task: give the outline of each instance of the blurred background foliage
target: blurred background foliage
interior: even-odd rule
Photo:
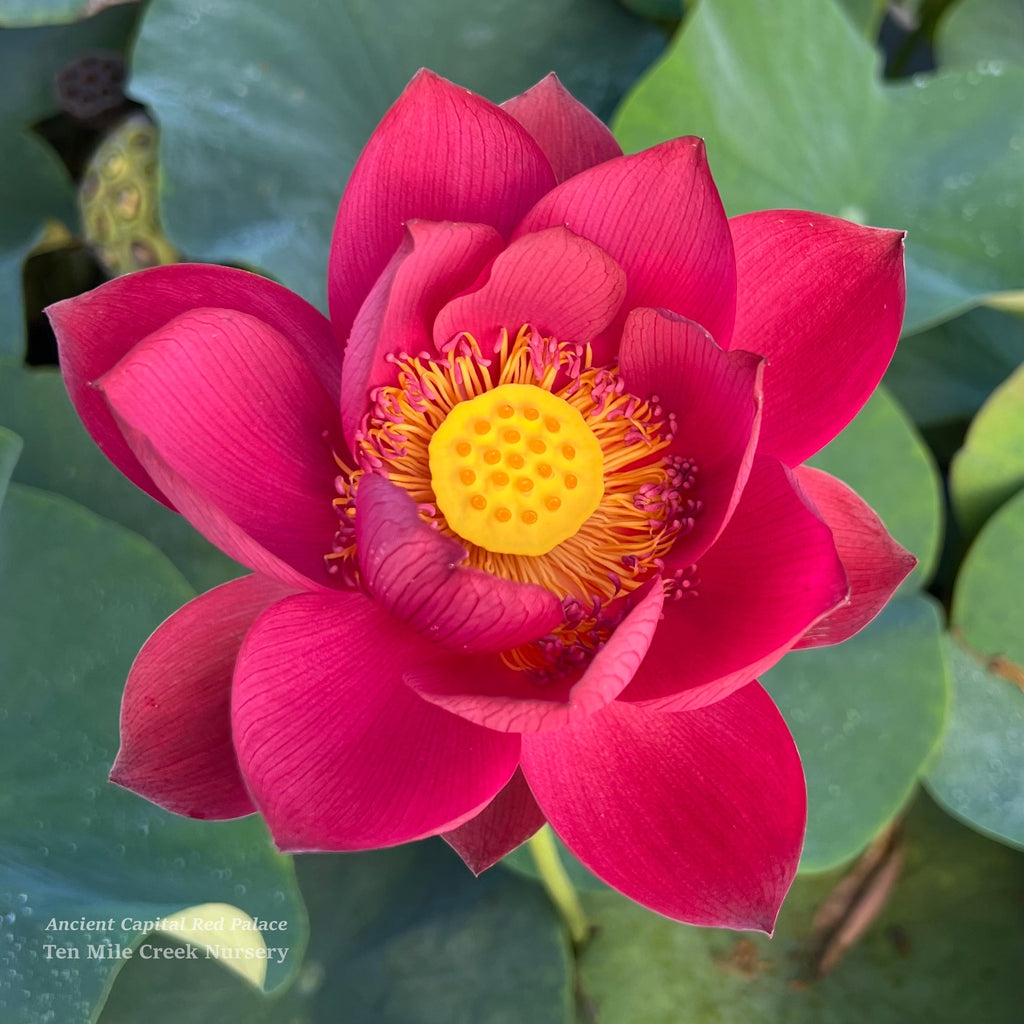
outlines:
[[[11,1024],[236,1020],[357,1024],[640,1022],[1019,1021],[1024,780],[1024,14],[1016,0],[678,0],[153,0],[0,0],[0,630],[0,755],[6,784],[0,798],[0,1007]],[[241,570],[119,476],[88,440],[64,395],[43,307],[130,270],[183,258],[255,268],[323,306],[326,255],[336,204],[359,149],[413,72],[424,65],[499,102],[551,71],[612,126],[627,152],[679,134],[702,134],[728,212],[794,206],[907,230],[908,310],[903,339],[882,387],[848,429],[812,461],[857,488],[921,564],[880,618],[844,646],[793,653],[763,679],[795,734],[807,771],[810,825],[800,873],[773,940],[676,925],[628,903],[562,853],[598,929],[585,947],[573,950],[521,850],[476,882],[439,840],[374,854],[286,858],[275,852],[258,820],[206,825],[173,817],[108,784],[122,680],[140,642],[175,606]],[[257,918],[289,920],[287,962],[262,981],[266,994],[214,961],[46,961],[41,952],[50,915],[155,919],[207,902],[228,903]]]

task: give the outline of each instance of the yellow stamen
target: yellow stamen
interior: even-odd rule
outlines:
[[[401,356],[395,386],[379,389],[360,435],[357,454],[365,470],[382,473],[410,494],[439,530],[464,541],[470,566],[509,580],[540,585],[563,598],[606,602],[640,587],[670,548],[680,530],[673,477],[678,471],[661,457],[671,440],[671,425],[656,407],[624,391],[616,370],[590,367],[590,350],[541,337],[526,325],[511,342],[505,330],[492,353],[485,354],[474,337],[461,334],[442,358]],[[574,525],[553,547],[536,552],[494,541],[497,536],[530,536],[551,521]],[[472,535],[473,515],[488,518],[488,532]],[[432,459],[432,441],[440,431],[434,450],[446,445],[447,455]],[[450,431],[441,429],[458,406]],[[459,474],[464,468],[475,473],[472,482]],[[530,480],[531,488],[516,487],[517,480]],[[521,468],[509,456],[522,457]]]

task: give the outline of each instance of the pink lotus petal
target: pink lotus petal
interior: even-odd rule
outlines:
[[[522,769],[538,802],[556,832],[579,859],[607,883],[643,905],[672,918],[703,926],[756,929],[770,934],[797,867],[806,819],[806,802],[801,762],[786,726],[767,694],[755,682],[715,705],[687,713],[665,714],[617,702],[556,732],[523,736]]]
[[[321,571],[314,580],[261,545],[194,487],[189,481],[169,467],[146,438],[122,423],[122,429],[132,448],[162,491],[173,496],[176,510],[218,548],[236,561],[257,573],[268,577],[291,589],[305,591],[330,590],[345,585],[342,576],[327,576]]]
[[[284,851],[355,850],[388,846],[452,830],[479,813],[509,781],[517,767],[520,739],[478,727],[421,700],[400,680],[404,671],[430,657],[432,648],[362,593],[344,593],[291,596],[262,615],[246,637],[238,661],[232,693],[233,735],[244,778],[279,847]]]
[[[342,378],[342,424],[349,446],[354,445],[354,434],[370,404],[369,395],[374,388],[393,383],[398,374],[387,358],[404,352],[414,355],[424,351],[432,352],[431,325],[447,299],[473,284],[487,264],[503,248],[503,240],[496,230],[486,225],[411,221],[402,243],[374,286],[358,314],[347,345]]]
[[[666,597],[665,618],[641,667],[620,699],[667,711],[684,711],[721,700],[781,659],[812,625],[847,599],[848,584],[829,529],[794,485],[788,469],[774,459],[758,456],[737,509],[719,539],[690,572],[680,565],[673,551],[666,560],[666,580],[674,570],[682,570],[677,599]]]
[[[552,72],[525,92],[502,103],[501,107],[521,123],[539,144],[553,169],[557,181],[561,182],[590,167],[622,155],[622,151],[609,129],[592,113],[563,87],[556,74]]]
[[[627,316],[620,352],[620,367],[625,388],[644,399],[657,396],[664,411],[676,414],[677,431],[670,451],[696,463],[698,471],[694,489],[682,497],[701,501],[703,507],[694,520],[693,528],[677,541],[674,554],[678,561],[695,562],[713,543],[731,517],[749,475],[757,443],[761,415],[763,358],[744,352],[725,353],[699,325],[661,310],[635,309]]]
[[[462,332],[473,335],[488,350],[504,326],[512,338],[520,327],[528,323],[544,336],[585,344],[608,327],[621,305],[626,291],[626,276],[613,259],[599,247],[559,226],[518,238],[494,262],[487,281],[478,289],[455,299],[442,309],[434,325],[434,342],[439,347]]]
[[[120,277],[93,290],[50,306],[47,311],[58,341],[62,373],[72,401],[85,426],[109,459],[131,480],[166,505],[167,500],[132,453],[115,422],[102,395],[91,385],[108,371],[140,341],[180,315],[196,308],[211,307],[234,310],[252,315],[279,331],[306,361],[330,395],[339,394],[342,359],[328,321],[316,309],[280,285],[251,273],[217,266],[180,264],[150,269]]]
[[[121,709],[121,743],[110,780],[173,812],[195,818],[222,819],[239,817],[255,811],[241,776],[231,739],[230,692],[233,669],[243,637],[259,613],[291,592],[267,577],[250,576],[231,581],[194,599],[165,621],[147,641],[131,666]]]
[[[707,166],[703,143],[697,138],[674,139],[638,154],[610,160],[569,179],[542,198],[516,229],[515,238],[559,224],[599,245],[624,269],[629,283],[621,314],[601,345],[595,346],[595,362],[604,362],[615,353],[619,333],[627,311],[636,306],[664,308],[701,324],[724,347],[731,332],[736,298],[736,274],[729,225]]]
[[[496,652],[531,641],[547,633],[564,619],[561,602],[550,592],[536,585],[515,583],[463,565],[467,553],[459,543],[424,522],[408,494],[381,476],[361,476],[356,497],[356,539],[360,567],[366,588],[389,612],[435,643],[464,652]]]
[[[794,470],[795,477],[831,530],[850,585],[849,600],[811,627],[796,646],[802,648],[840,643],[856,633],[880,612],[901,582],[908,576],[916,564],[916,558],[893,539],[873,510],[848,486],[826,473],[803,465]]]
[[[401,241],[405,222],[415,219],[489,224],[507,237],[530,206],[554,185],[554,175],[540,147],[514,118],[486,100],[431,73],[421,69],[382,120],[355,165],[338,211],[329,263],[329,295],[332,322],[339,339],[345,341],[359,307]]]
[[[765,381],[766,402],[759,449],[797,466],[824,445],[849,422],[873,392],[890,361],[899,335],[904,311],[903,232],[863,227],[832,217],[799,211],[767,211],[735,217],[730,222],[736,251],[738,286],[736,324],[728,347],[757,352],[769,358]]]
[[[474,874],[478,875],[495,864],[535,834],[546,821],[537,804],[521,772],[518,768],[509,782],[479,814],[454,830],[443,834],[442,838],[456,851]]]
[[[233,557],[290,585],[332,585],[323,564],[339,522],[332,505],[337,470],[331,446],[342,451],[334,402],[281,334],[261,321],[236,311],[207,309],[180,315],[138,345],[98,382],[136,455],[193,525]],[[281,573],[281,562],[301,575]],[[268,553],[273,565],[259,553]]]
[[[663,589],[656,579],[642,593],[637,603],[582,673],[577,671],[549,682],[537,682],[525,672],[511,669],[495,658],[434,659],[429,663],[412,667],[405,672],[405,681],[427,701],[490,729],[512,732],[551,731],[597,712],[620,694],[637,672],[658,625],[663,603]]]

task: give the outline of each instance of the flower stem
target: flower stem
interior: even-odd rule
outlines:
[[[586,942],[590,934],[590,926],[576,890],[560,859],[554,835],[550,827],[546,824],[528,841],[530,849],[544,887],[568,929],[573,943],[578,946]]]

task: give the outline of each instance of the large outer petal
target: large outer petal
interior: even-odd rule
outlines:
[[[761,417],[763,358],[744,352],[725,353],[699,325],[660,310],[638,309],[629,312],[624,329],[619,363],[625,388],[643,399],[657,396],[662,409],[676,416],[677,431],[670,451],[696,462],[698,472],[695,488],[683,496],[703,503],[692,529],[677,541],[674,552],[676,559],[694,561],[710,547],[730,519],[750,473],[757,444]]]
[[[877,515],[854,491],[841,481],[820,470],[805,466],[794,469],[794,475],[830,528],[850,584],[849,600],[809,629],[796,646],[802,648],[840,643],[856,633],[879,613],[899,585],[913,569],[917,560],[892,538]]]
[[[690,590],[697,594],[665,602],[665,619],[637,673],[621,699],[668,711],[681,711],[719,701],[783,658],[808,628],[846,599],[849,586],[830,531],[794,484],[788,470],[774,459],[758,457],[734,515],[714,546],[697,564]],[[666,575],[681,567],[673,551],[666,560]]]
[[[664,308],[698,322],[723,346],[732,329],[736,296],[736,269],[728,223],[707,164],[703,143],[699,139],[683,137],[639,153],[607,161],[569,179],[542,198],[517,227],[515,237],[560,224],[599,245],[612,256],[627,273],[628,287],[621,315],[595,350],[595,362],[602,363],[615,354],[625,311],[638,306]]]
[[[523,736],[522,769],[549,822],[577,857],[601,878],[639,903],[670,917],[699,925],[770,931],[797,868],[806,817],[804,781],[799,757],[785,724],[767,694],[755,682],[713,706],[686,713],[658,713],[615,702],[597,714],[554,732]]]
[[[473,335],[488,351],[500,328],[507,328],[512,338],[521,325],[530,324],[542,335],[567,342],[587,343],[612,323],[627,290],[624,272],[607,253],[593,243],[559,226],[519,238],[495,259],[486,282],[476,290],[456,298],[441,310],[434,325],[434,342],[439,347],[463,331]]]
[[[173,320],[139,344],[98,382],[136,454],[180,510],[208,538],[244,564],[300,588],[332,585],[322,563],[338,525],[332,502],[337,469],[331,449],[343,450],[338,434],[335,403],[282,335],[261,321],[233,310],[195,310]]]
[[[526,128],[541,147],[553,169],[557,181],[561,182],[590,167],[622,155],[622,151],[609,129],[592,113],[565,89],[553,71],[525,92],[504,102],[500,105]]]
[[[259,614],[290,591],[266,577],[251,576],[232,581],[195,598],[164,622],[147,641],[136,658],[128,677],[121,708],[121,746],[111,772],[111,780],[171,811],[195,818],[227,819],[256,811],[241,776],[231,739],[230,695],[232,674],[243,637]]]
[[[382,120],[356,163],[339,207],[329,265],[329,296],[332,322],[339,340],[345,341],[360,306],[402,239],[403,226],[408,220],[455,221],[488,224],[507,237],[526,211],[555,184],[551,167],[537,143],[514,118],[486,100],[431,73],[421,69]]]
[[[761,353],[768,358],[760,449],[792,465],[800,464],[837,434],[853,417],[877,386],[892,356],[900,332],[905,304],[903,232],[863,227],[832,217],[799,211],[766,211],[733,218],[730,222],[736,252],[737,276],[736,324],[728,347]]]
[[[169,503],[127,445],[102,395],[92,386],[138,343],[179,315],[197,308],[211,307],[236,310],[258,318],[283,335],[308,364],[329,393],[336,396],[340,387],[341,355],[327,319],[307,302],[278,284],[248,272],[216,266],[181,264],[140,271],[114,280],[84,294],[56,303],[47,310],[59,344],[61,368],[72,402],[86,427],[105,454],[128,478],[162,502]]]
[[[400,681],[405,669],[430,657],[432,648],[364,595],[348,592],[336,594],[296,595],[276,605],[257,620],[242,646],[231,694],[234,739],[244,777],[280,848],[287,851],[356,850],[393,845],[451,830],[477,814],[508,783],[518,763],[519,737],[485,730],[423,701]]]
[[[634,607],[582,672],[576,670],[556,680],[539,683],[523,671],[513,670],[494,658],[436,659],[427,664],[412,666],[405,674],[405,681],[428,701],[491,729],[512,732],[548,731],[593,714],[615,699],[633,678],[648,649],[660,619],[664,593],[658,578],[651,582]]]
[[[460,543],[438,532],[420,518],[415,503],[405,492],[382,477],[367,474],[360,479],[356,501],[356,537],[360,568],[367,589],[388,611],[434,643],[464,652],[498,652],[536,639],[549,632],[565,618],[560,601],[548,591],[536,585],[511,582],[461,564],[467,555]]]
[[[342,423],[347,442],[354,447],[354,435],[370,403],[370,391],[379,386],[395,382],[397,370],[389,358],[404,352],[414,355],[433,351],[432,326],[437,313],[451,297],[474,283],[484,268],[503,246],[503,239],[495,229],[485,225],[413,221],[408,224],[405,237],[359,311],[346,347],[342,381]]]
[[[478,875],[496,863],[536,833],[546,821],[532,794],[521,771],[517,769],[511,780],[479,814],[454,830],[443,834],[442,838],[456,851],[471,870]]]

